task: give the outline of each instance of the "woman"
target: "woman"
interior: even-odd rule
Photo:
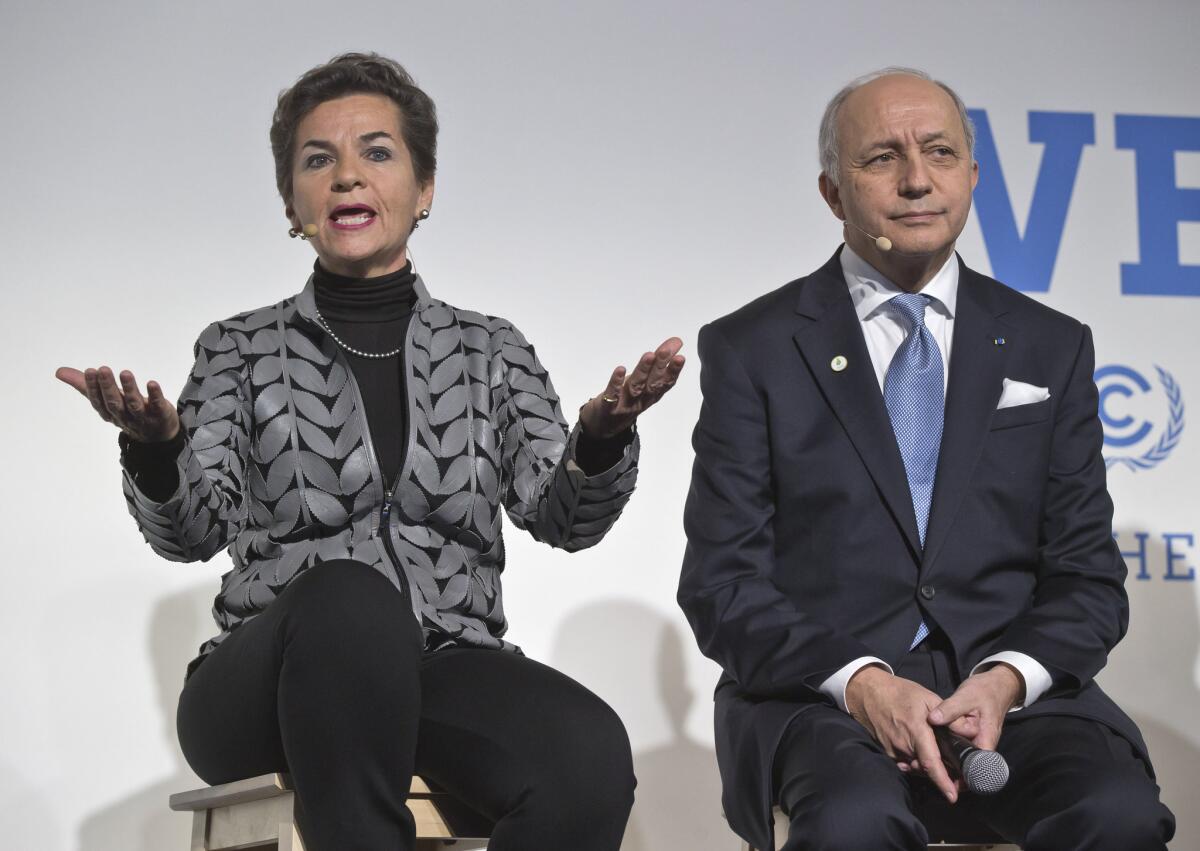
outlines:
[[[310,851],[412,848],[415,829],[404,801],[414,771],[444,787],[496,822],[490,849],[618,849],[634,794],[630,750],[622,723],[600,699],[560,673],[527,658],[503,638],[501,509],[537,539],[572,551],[595,544],[615,521],[634,487],[638,446],[632,423],[675,383],[683,364],[677,337],[643,356],[630,375],[618,366],[603,393],[580,408],[579,423],[569,435],[557,397],[531,346],[510,323],[433,300],[407,261],[407,240],[432,207],[437,124],[433,104],[398,64],[373,54],[346,54],[308,72],[279,98],[270,135],[291,235],[307,239],[318,254],[314,272],[301,294],[208,326],[196,342],[196,363],[176,409],[152,380],[144,397],[130,371],[60,369],[56,375],[86,396],[102,419],[119,426],[127,503],[150,547],[172,561],[206,560],[230,546],[235,568],[225,576],[213,610],[221,631],[190,665],[178,712],[180,744],[191,766],[209,784],[289,770],[297,790],[300,828]]]

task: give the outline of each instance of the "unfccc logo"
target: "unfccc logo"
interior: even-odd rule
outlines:
[[[1184,426],[1184,404],[1180,387],[1169,373],[1156,365],[1158,388],[1151,384],[1141,373],[1126,365],[1107,365],[1096,370],[1094,376],[1099,392],[1099,414],[1103,424],[1106,467],[1124,466],[1133,471],[1149,469],[1164,461],[1179,442]]]

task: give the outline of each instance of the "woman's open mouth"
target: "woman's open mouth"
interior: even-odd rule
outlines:
[[[329,220],[334,228],[346,230],[359,229],[370,225],[375,219],[377,215],[374,209],[364,205],[342,205],[335,208],[329,216]]]

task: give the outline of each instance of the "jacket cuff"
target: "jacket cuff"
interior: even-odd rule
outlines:
[[[573,458],[586,475],[598,475],[612,468],[622,460],[626,449],[634,440],[634,430],[632,426],[617,435],[607,438],[590,437],[580,426],[578,438],[575,444]]]
[[[610,488],[618,484],[622,477],[635,468],[640,452],[640,439],[635,424],[627,432],[605,441],[598,441],[584,436],[580,424],[576,423],[569,436],[564,455],[568,470],[581,479],[580,486],[589,490]],[[580,447],[581,443],[608,443],[622,440],[625,435],[629,436],[628,442],[612,446],[601,447],[599,451],[606,454],[601,455],[591,454],[594,447]],[[598,471],[590,464],[596,461],[609,465]]]
[[[121,464],[137,492],[149,502],[162,505],[170,501],[178,493],[181,480],[180,459],[188,443],[181,428],[173,439],[160,442],[145,442],[134,440],[123,432],[118,435],[118,442],[121,452]]]

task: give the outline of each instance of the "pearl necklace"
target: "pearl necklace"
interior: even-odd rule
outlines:
[[[380,353],[371,353],[362,351],[350,346],[343,341],[335,334],[314,304],[314,309],[318,320],[323,328],[335,342],[338,346],[350,353],[361,357],[373,359],[383,359],[393,357],[399,354],[403,348],[403,344],[390,352]]]

